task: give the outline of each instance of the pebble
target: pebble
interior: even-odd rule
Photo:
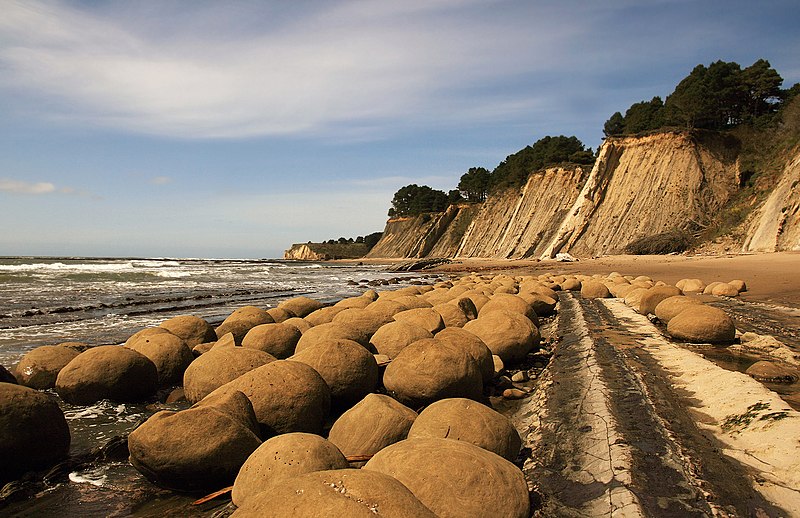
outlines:
[[[529,376],[527,372],[528,371],[521,371],[514,373],[511,378],[511,381],[517,383],[524,382],[529,380]]]
[[[508,399],[516,400],[517,399],[521,399],[529,395],[524,391],[514,388],[504,390],[502,394],[503,398]]]

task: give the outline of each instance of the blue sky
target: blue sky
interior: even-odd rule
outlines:
[[[382,230],[393,192],[412,182],[449,191],[470,166],[494,167],[508,155],[546,135],[575,135],[594,149],[601,143],[603,122],[613,113],[654,95],[665,97],[695,65],[722,59],[747,66],[760,57],[768,59],[789,86],[800,80],[800,4],[797,0],[763,1],[610,0],[605,2],[468,0],[216,1],[0,1],[0,255],[64,255],[277,258],[291,243],[361,235]]]

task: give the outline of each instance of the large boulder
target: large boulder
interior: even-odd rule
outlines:
[[[379,381],[379,369],[373,354],[356,342],[345,340],[331,340],[318,343],[295,354],[291,359],[309,365],[321,375],[330,389],[332,402],[338,405],[348,407],[357,402],[375,389]]]
[[[55,387],[60,397],[69,403],[87,405],[102,399],[110,399],[116,401],[140,401],[153,395],[158,387],[158,372],[152,361],[140,353],[125,347],[114,345],[106,345],[92,348],[81,353],[68,363],[58,374]]]
[[[425,338],[432,338],[433,336],[428,330],[416,324],[409,322],[400,321],[396,322],[391,322],[380,327],[376,333],[370,338],[370,343],[378,353],[393,358],[404,348],[412,343]]]
[[[702,293],[706,286],[706,285],[701,279],[693,278],[686,278],[678,281],[675,286],[685,293]]]
[[[310,472],[349,468],[348,462],[336,446],[319,435],[304,433],[287,433],[269,439],[259,446],[247,459],[241,467],[233,485],[232,502],[239,507],[246,505],[249,500],[263,491],[269,491],[269,487],[277,481]]]
[[[171,333],[181,338],[190,349],[202,343],[215,341],[217,337],[213,327],[205,320],[199,317],[190,315],[172,317],[158,325]]]
[[[286,309],[281,307],[269,308],[271,309],[266,310],[267,314],[272,318],[274,323],[280,323],[296,316]]]
[[[582,282],[580,292],[582,298],[608,298],[612,296],[607,286],[598,280],[591,279]]]
[[[304,296],[296,297],[281,302],[277,307],[287,311],[295,317],[303,318],[315,311],[320,309],[324,306],[321,302]]]
[[[332,322],[344,325],[359,332],[362,338],[356,341],[364,345],[368,344],[371,336],[383,325],[391,320],[391,318],[376,312],[358,308],[349,308],[335,315]]]
[[[249,404],[243,393],[232,391],[220,397],[179,412],[163,411],[156,413],[130,434],[128,440],[131,464],[149,480],[159,486],[175,490],[192,492],[213,490],[230,485],[244,462],[261,443],[255,432],[244,422],[231,415],[230,408]]]
[[[434,402],[420,413],[408,433],[408,439],[423,438],[449,438],[468,442],[499,455],[512,462],[517,458],[521,445],[521,437],[508,418],[481,403],[463,398],[451,398]]]
[[[788,367],[772,361],[761,360],[754,363],[744,372],[757,380],[764,382],[779,383],[795,383],[798,379],[798,369]]]
[[[265,310],[254,306],[245,306],[234,310],[215,330],[215,334],[219,339],[228,333],[233,333],[237,345],[240,345],[242,340],[249,330],[258,325],[275,322],[274,318]]]
[[[426,308],[418,308],[405,310],[394,315],[394,320],[397,321],[407,322],[421,327],[434,334],[443,329],[445,325],[441,314],[431,307]]]
[[[250,399],[260,426],[262,438],[284,433],[295,432],[321,433],[324,422],[330,410],[331,399],[330,390],[322,377],[312,367],[300,362],[288,360],[276,360],[248,372],[215,390],[212,394],[234,390],[240,390]]]
[[[251,329],[245,336],[242,341],[242,347],[256,349],[266,352],[279,359],[284,359],[294,354],[295,349],[298,342],[302,335],[301,330],[289,323],[284,322],[280,323],[262,324]]]
[[[500,293],[494,295],[487,303],[483,305],[478,314],[479,318],[484,315],[497,310],[514,312],[522,315],[528,318],[533,323],[538,326],[538,317],[532,306],[523,298],[512,294]]]
[[[130,345],[139,340],[140,339],[158,334],[166,334],[170,333],[166,328],[160,327],[148,327],[136,332],[129,337],[126,341],[124,345]]]
[[[717,308],[705,305],[690,305],[671,319],[667,326],[667,332],[674,338],[693,343],[727,344],[732,342],[735,337],[735,326],[731,318],[723,311]]]
[[[499,309],[480,314],[478,319],[468,322],[463,328],[479,337],[487,346],[493,354],[497,355],[506,363],[524,359],[529,352],[539,345],[541,338],[538,329],[531,320],[518,312]]]
[[[183,383],[186,399],[193,403],[198,402],[216,389],[246,373],[256,368],[276,360],[274,356],[260,350],[241,347],[220,347],[213,348],[196,359],[191,363],[184,373]]]
[[[642,296],[639,303],[638,312],[644,315],[655,314],[655,308],[660,302],[670,297],[682,295],[682,291],[678,287],[667,285],[655,286],[648,289],[646,293]]]
[[[59,371],[80,353],[76,350],[58,345],[38,347],[26,353],[21,359],[16,368],[16,379],[19,384],[32,388],[41,390],[54,388]]]
[[[27,471],[45,468],[66,456],[70,446],[70,433],[63,413],[53,397],[21,385],[0,382],[0,460],[0,485],[21,475]]]
[[[369,338],[372,334],[368,334],[357,328],[341,322],[332,322],[318,325],[316,325],[302,334],[295,348],[295,353],[324,341],[335,340],[337,339],[354,341],[366,347],[369,343]]]
[[[194,359],[192,351],[181,338],[171,333],[162,333],[141,337],[125,346],[140,353],[152,361],[157,368],[159,386],[167,386],[181,383],[184,372]]]
[[[381,450],[365,465],[364,470],[376,471],[394,477],[406,486],[421,502],[438,516],[444,518],[471,518],[479,516],[494,516],[510,518],[527,518],[530,514],[530,507],[528,487],[522,471],[510,462],[495,454],[465,441],[435,438],[404,440]]]
[[[737,287],[734,286],[729,283],[719,283],[711,289],[711,294],[715,296],[735,297],[739,295],[739,291]]]
[[[409,345],[400,352],[386,368],[383,379],[384,385],[390,395],[412,408],[418,408],[440,399],[451,397],[462,397],[477,399],[481,397],[483,388],[481,372],[470,354],[462,348],[434,339],[421,340]]]
[[[344,306],[333,305],[335,306],[325,307],[317,310],[308,315],[303,319],[313,326],[311,327],[331,322],[334,316],[340,312],[348,308]],[[372,303],[369,299],[364,299],[367,304]]]
[[[450,344],[464,350],[474,359],[483,379],[484,385],[490,381],[494,376],[494,362],[492,358],[492,352],[478,336],[462,328],[446,328],[435,335],[436,339]]]
[[[417,499],[402,483],[391,477],[378,472],[355,469],[337,469],[324,471],[317,471],[280,480],[271,485],[268,491],[262,491],[233,513],[233,518],[273,518],[296,517],[321,518],[336,517],[359,518],[373,518],[377,516],[387,518],[437,518],[434,514]]]
[[[659,303],[655,308],[655,315],[662,323],[668,323],[674,316],[678,314],[690,305],[698,305],[703,303],[696,298],[678,295],[666,298]]]
[[[334,423],[328,435],[329,441],[336,445],[343,454],[349,457],[354,456],[371,456],[387,446],[404,439],[417,416],[416,412],[390,397],[382,394],[368,394],[365,398],[341,415]]]

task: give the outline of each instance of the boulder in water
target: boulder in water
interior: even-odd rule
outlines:
[[[263,351],[241,347],[222,347],[213,348],[194,360],[185,371],[183,379],[186,399],[193,403],[198,402],[216,389],[235,379],[249,371],[276,360],[273,356]]]
[[[80,353],[76,350],[58,345],[52,346],[40,346],[26,353],[16,367],[16,378],[18,383],[39,390],[54,388],[59,371]]]
[[[217,337],[213,327],[206,321],[199,317],[191,315],[184,315],[171,318],[159,324],[159,327],[167,330],[182,339],[190,349],[202,343],[215,341]]]

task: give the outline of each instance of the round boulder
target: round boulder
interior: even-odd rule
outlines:
[[[480,315],[478,319],[469,322],[462,328],[476,335],[485,343],[492,353],[498,355],[506,363],[525,358],[529,352],[539,345],[541,338],[537,327],[525,316],[517,312],[499,309]]]
[[[654,314],[656,306],[665,299],[670,297],[682,295],[681,290],[674,286],[664,285],[666,286],[656,286],[648,289],[646,293],[641,298],[639,303],[638,312],[643,315]]]
[[[230,485],[244,462],[261,443],[257,435],[249,428],[226,412],[221,411],[213,406],[206,406],[201,404],[181,412],[163,411],[156,413],[129,435],[128,442],[131,464],[150,481],[161,487],[175,490],[192,492],[213,490]],[[231,393],[228,398],[245,398],[242,393]]]
[[[10,383],[0,383],[0,460],[0,485],[21,475],[27,471],[45,468],[67,456],[70,444],[70,433],[63,413],[53,397],[24,386]]]
[[[483,379],[484,385],[494,377],[494,363],[492,357],[492,352],[480,338],[474,334],[462,328],[447,328],[437,333],[435,337],[437,340],[445,342],[464,350],[474,359]]]
[[[405,310],[394,315],[394,320],[407,322],[421,327],[433,334],[443,329],[445,325],[441,314],[431,307],[426,308],[418,308]]]
[[[715,296],[735,297],[739,295],[739,290],[735,287],[728,283],[719,283],[711,290],[711,294]]]
[[[303,433],[288,433],[271,438],[259,446],[247,459],[241,467],[233,485],[232,496],[233,503],[239,507],[246,505],[249,500],[268,488],[277,481],[310,472],[349,468],[348,462],[336,446],[318,435]]]
[[[690,305],[671,319],[667,326],[667,332],[674,338],[688,342],[697,343],[726,344],[732,342],[735,336],[735,326],[730,317],[723,311],[717,308],[700,304],[702,305]]]
[[[706,285],[701,279],[693,278],[686,278],[678,281],[675,286],[685,293],[702,293],[706,286]]]
[[[347,308],[344,306],[335,306],[325,307],[315,311],[303,318],[312,326],[312,327],[331,322],[334,316]],[[368,299],[366,303],[372,303]]]
[[[416,412],[390,397],[382,394],[368,394],[365,398],[341,415],[334,423],[329,433],[328,440],[337,446],[342,453],[347,456],[371,456],[387,446],[406,438],[409,430],[417,416]]]
[[[417,499],[402,483],[391,477],[378,472],[355,469],[337,469],[324,471],[317,471],[279,480],[269,486],[269,491],[262,491],[233,513],[233,518],[283,518],[288,516],[323,518],[333,516],[352,518],[373,518],[377,516],[388,518],[437,518],[434,514]]]
[[[404,348],[408,345],[419,340],[427,338],[431,338],[434,336],[426,329],[413,323],[400,321],[396,322],[391,322],[380,327],[376,333],[370,338],[370,343],[378,353],[393,358]]]
[[[262,324],[251,329],[245,336],[242,341],[242,347],[246,348],[257,349],[266,352],[279,359],[284,359],[294,354],[296,346],[302,334],[298,328],[287,322],[280,323]]]
[[[511,294],[500,293],[493,296],[479,311],[479,318],[484,315],[492,311],[503,310],[511,311],[522,315],[528,318],[533,324],[538,326],[538,318],[536,313],[531,305],[521,297]]]
[[[761,360],[755,363],[748,368],[745,373],[757,380],[765,382],[780,383],[795,383],[798,379],[798,371],[781,365],[774,362]]]
[[[81,353],[68,363],[58,374],[55,386],[56,390],[63,400],[75,404],[87,405],[102,399],[110,399],[116,401],[140,401],[153,395],[158,387],[158,372],[152,361],[145,356],[131,349],[115,345],[106,345],[92,348]]]
[[[580,291],[582,298],[608,298],[612,295],[606,285],[599,281],[595,280],[587,280],[582,282]]]
[[[261,436],[265,437],[292,432],[320,433],[331,404],[330,389],[320,375],[312,367],[300,362],[288,360],[276,360],[249,371],[217,389],[212,393],[238,390],[244,393],[251,402],[261,429]]]
[[[332,401],[337,404],[349,407],[360,400],[375,389],[379,381],[379,369],[373,354],[356,342],[345,340],[332,340],[320,342],[295,354],[291,359],[309,365],[321,375],[330,389]]]
[[[18,383],[34,389],[42,390],[54,387],[59,371],[80,353],[76,350],[58,345],[54,346],[40,346],[26,353],[21,359],[16,368],[16,378]]]
[[[249,330],[258,325],[275,322],[274,318],[266,311],[260,308],[253,306],[245,306],[235,310],[215,329],[215,333],[218,338],[223,336],[228,333],[233,333],[236,344],[241,344],[242,340]]]
[[[438,516],[470,518],[480,516],[500,516],[508,518],[527,518],[530,514],[530,507],[528,487],[522,471],[510,462],[495,454],[465,441],[436,438],[420,438],[401,441],[380,451],[365,465],[364,470],[377,471],[395,478],[407,487],[421,502]]]
[[[191,350],[181,338],[169,332],[140,337],[130,343],[127,347],[142,354],[150,359],[157,368],[159,386],[167,386],[175,384],[180,384],[185,370],[195,360]]]
[[[655,308],[655,315],[662,323],[667,323],[676,315],[688,306],[702,304],[702,302],[695,298],[684,296],[672,296],[661,301]]]
[[[273,356],[263,351],[241,347],[220,347],[211,349],[193,361],[186,370],[183,377],[185,394],[187,400],[194,403],[199,401],[218,388],[246,373],[256,368],[276,360]]]
[[[363,346],[367,347],[369,343],[368,335],[356,328],[340,322],[329,322],[331,323],[322,324],[315,326],[302,334],[295,348],[295,354],[300,352],[319,343],[335,340],[345,340],[357,342]]]
[[[217,337],[213,327],[206,321],[200,317],[189,315],[172,317],[158,325],[166,330],[182,339],[190,349],[202,343],[215,341]]]
[[[302,318],[323,307],[322,303],[316,300],[304,296],[300,296],[283,301],[277,307],[287,311],[295,317],[299,317]]]
[[[469,442],[513,462],[518,456],[521,445],[521,438],[509,419],[496,411],[478,402],[462,398],[451,398],[434,402],[420,413],[408,433],[408,439],[423,438],[447,438]]]
[[[379,313],[358,308],[349,308],[335,315],[332,322],[344,325],[358,331],[364,337],[357,341],[365,345],[369,343],[369,338],[383,325],[392,320],[388,317]]]
[[[400,352],[386,368],[383,379],[384,385],[390,395],[412,408],[417,408],[437,400],[450,397],[464,397],[474,399],[481,398],[483,387],[481,374],[475,361],[465,350],[434,338],[421,340],[409,345]]]

